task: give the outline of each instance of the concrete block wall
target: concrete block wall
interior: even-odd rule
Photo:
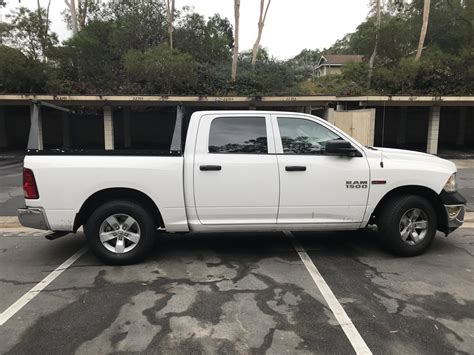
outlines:
[[[440,117],[440,106],[434,106],[430,108],[428,123],[428,128],[427,147],[426,152],[430,154],[437,154],[438,150],[439,133]]]
[[[104,144],[105,150],[113,150],[114,148],[114,140],[113,119],[113,112],[111,106],[106,106],[108,107],[104,107]]]

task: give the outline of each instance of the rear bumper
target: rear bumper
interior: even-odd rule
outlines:
[[[37,207],[27,207],[25,208],[21,208],[17,210],[17,214],[19,221],[23,226],[36,229],[47,230],[51,230],[45,213],[43,208]]]

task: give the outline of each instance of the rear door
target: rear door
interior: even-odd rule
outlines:
[[[199,124],[194,161],[194,194],[196,210],[200,222],[205,225],[258,224],[276,224],[279,199],[279,176],[275,148],[271,126],[271,117],[267,114],[250,114],[240,113],[235,115],[211,114],[202,117]]]
[[[273,116],[273,124],[276,140],[280,178],[280,201],[278,219],[278,223],[283,224],[292,223],[330,224],[334,223],[340,226],[344,224],[356,224],[362,222],[365,211],[369,188],[369,166],[364,154],[360,157],[330,156],[325,153],[325,143],[332,139],[345,139],[324,122],[304,116],[294,117],[287,114]]]

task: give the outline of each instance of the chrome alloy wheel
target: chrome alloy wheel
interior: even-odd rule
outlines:
[[[100,226],[99,233],[100,240],[103,246],[109,251],[120,254],[127,253],[136,247],[140,239],[141,233],[139,224],[134,218],[126,214],[114,214],[105,219]]]
[[[403,241],[409,245],[416,245],[423,241],[428,232],[428,219],[424,211],[418,208],[413,208],[404,213],[400,221],[399,225],[399,229],[400,235]]]

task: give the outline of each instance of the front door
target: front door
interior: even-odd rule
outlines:
[[[194,164],[194,192],[196,211],[200,222],[205,225],[260,224],[276,224],[279,198],[279,181],[278,170],[270,119],[270,115],[246,114],[233,115],[211,114],[202,117],[199,125]]]
[[[278,217],[278,223],[305,223],[330,224],[334,223],[338,225],[359,223],[363,220],[369,191],[369,167],[365,156],[357,157],[330,156],[325,154],[325,143],[330,140],[343,138],[327,124],[308,117],[293,117],[284,114],[273,116],[273,125],[275,132],[276,141],[280,178],[280,203]]]

